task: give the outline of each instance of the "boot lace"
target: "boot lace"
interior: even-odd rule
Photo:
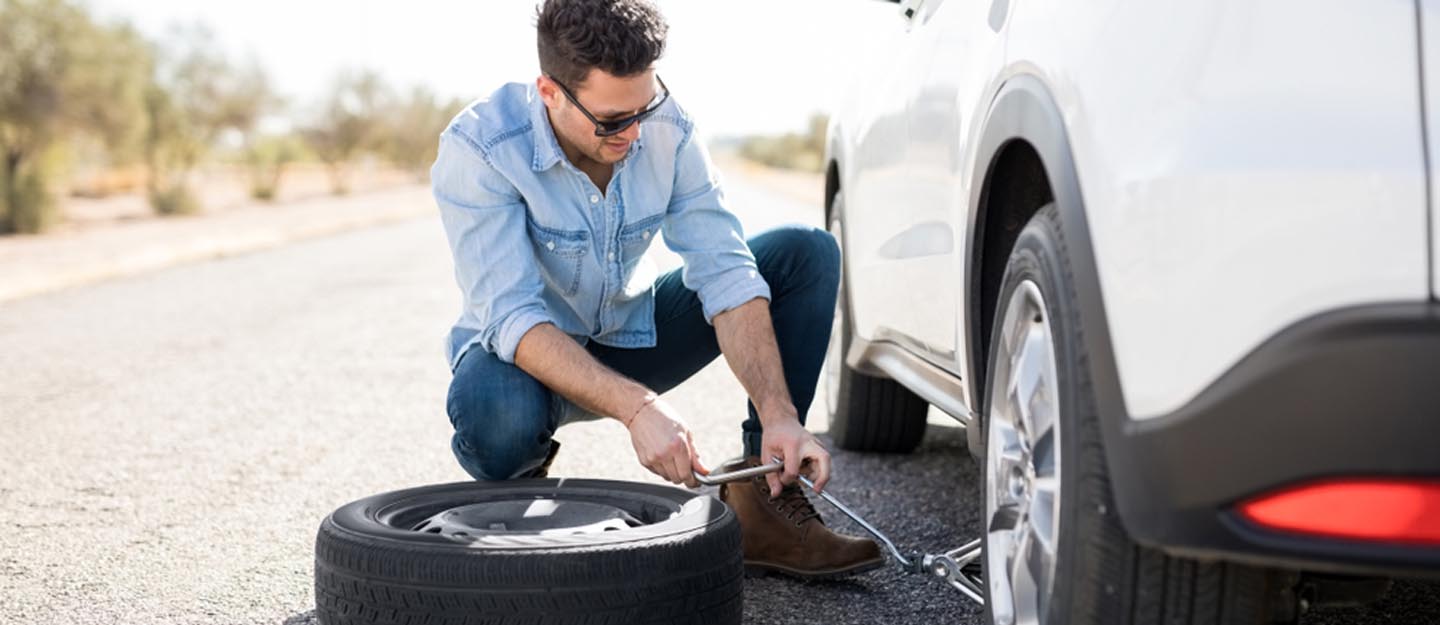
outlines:
[[[780,513],[784,514],[787,519],[793,521],[797,528],[811,519],[819,520],[820,516],[801,488],[794,484],[783,487],[779,496],[769,499]]]

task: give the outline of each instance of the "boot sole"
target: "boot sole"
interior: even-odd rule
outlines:
[[[750,561],[744,561],[744,572],[746,578],[763,578],[773,573],[783,576],[807,581],[826,580],[860,574],[880,568],[885,563],[884,558],[865,562],[845,568],[823,571],[801,571],[775,564]]]

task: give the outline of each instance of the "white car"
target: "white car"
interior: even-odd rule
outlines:
[[[827,383],[832,434],[843,449],[910,451],[920,441],[929,404],[961,420],[983,468],[986,609],[996,624],[1285,623],[1311,604],[1373,597],[1390,576],[1433,575],[1440,571],[1440,310],[1436,302],[1436,124],[1440,122],[1440,39],[1440,0],[903,0],[894,19],[875,24],[874,66],[856,71],[852,94],[832,116],[827,148],[826,217],[844,252],[844,276]]]

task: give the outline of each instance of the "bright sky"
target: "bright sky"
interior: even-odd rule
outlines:
[[[127,19],[153,38],[159,38],[170,24],[200,21],[210,25],[225,48],[238,58],[253,54],[264,65],[280,91],[298,100],[314,99],[341,69],[373,68],[399,89],[423,83],[443,95],[472,99],[507,81],[532,81],[537,73],[533,24],[534,0],[303,0],[89,0],[100,16]],[[843,94],[865,55],[881,54],[874,44],[900,21],[895,4],[873,0],[657,0],[671,27],[666,56],[658,67],[675,96],[712,136],[801,130],[810,112],[831,110],[833,101]]]

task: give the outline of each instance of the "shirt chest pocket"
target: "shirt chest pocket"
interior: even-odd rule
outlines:
[[[622,258],[627,265],[633,263],[643,256],[651,243],[659,233],[664,213],[642,218],[621,228],[619,236]]]
[[[527,219],[529,233],[536,257],[540,263],[544,280],[550,288],[566,296],[574,296],[578,291],[581,283],[584,258],[590,247],[588,232],[583,230],[564,230],[545,227]]]

